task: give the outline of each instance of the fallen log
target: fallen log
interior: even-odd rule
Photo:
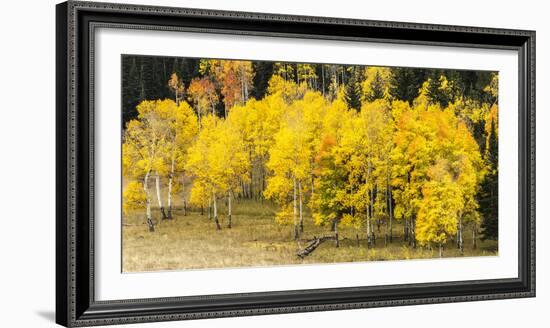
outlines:
[[[317,237],[315,236],[309,245],[304,248],[304,249],[297,252],[297,256],[302,259],[312,253],[316,248],[320,246],[320,244],[328,240],[335,240],[337,236],[331,236]]]

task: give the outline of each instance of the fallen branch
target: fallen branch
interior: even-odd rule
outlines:
[[[334,236],[326,236],[322,237],[314,237],[310,244],[302,250],[297,252],[297,256],[303,259],[305,257],[312,253],[316,248],[320,246],[320,244],[328,240],[334,240],[337,238]]]

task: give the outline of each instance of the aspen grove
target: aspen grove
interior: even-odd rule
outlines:
[[[128,90],[124,96],[122,160],[124,182],[123,195],[123,213],[139,213],[145,231],[155,235],[158,225],[174,220],[186,220],[190,211],[199,213],[212,229],[204,234],[215,234],[220,230],[240,228],[237,219],[242,200],[252,200],[261,204],[276,204],[272,222],[286,231],[289,241],[312,243],[297,255],[308,256],[323,240],[334,240],[333,252],[339,252],[342,227],[352,231],[367,249],[379,248],[395,242],[398,226],[404,247],[433,249],[441,257],[445,249],[454,248],[463,252],[466,226],[474,249],[480,240],[498,239],[498,74],[494,72],[467,72],[443,70],[343,65],[256,62],[237,60],[196,60],[185,70],[168,65],[134,58],[126,61],[126,74],[134,74],[134,84],[125,84]],[[310,235],[305,227],[308,223],[324,228],[324,237]],[[162,86],[156,97],[152,99],[148,79]],[[219,217],[222,203],[226,219],[222,223]],[[154,77],[148,76],[146,72],[158,72]],[[148,71],[146,65],[158,65]]]

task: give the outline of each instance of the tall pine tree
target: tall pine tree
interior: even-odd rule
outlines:
[[[370,93],[365,96],[367,97],[365,97],[367,101],[372,102],[378,99],[384,99],[385,97],[384,82],[382,77],[378,71],[377,71],[373,80],[371,84]]]
[[[486,160],[490,166],[490,171],[486,176],[481,188],[480,196],[478,201],[480,206],[480,211],[483,217],[483,220],[481,225],[482,231],[482,239],[485,240],[487,239],[498,240],[498,137],[496,133],[495,124],[493,120],[491,120],[491,128],[487,147]]]
[[[361,108],[361,88],[354,75],[353,77],[349,79],[345,87],[345,95],[344,99],[349,108],[352,108],[359,112]]]

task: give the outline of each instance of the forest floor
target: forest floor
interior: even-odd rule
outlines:
[[[333,235],[329,228],[314,225],[308,212],[304,218],[304,231],[299,241],[293,240],[293,227],[278,225],[274,220],[276,205],[266,201],[241,200],[234,202],[232,228],[227,228],[226,210],[222,203],[219,212],[219,219],[223,230],[217,230],[213,220],[208,219],[207,213],[202,214],[196,209],[188,210],[185,217],[181,208],[174,210],[174,220],[157,220],[156,231],[152,233],[148,231],[143,212],[130,213],[123,221],[123,272],[241,267],[301,264],[394,260],[435,258],[439,257],[438,250],[419,247],[411,248],[403,238],[403,226],[398,222],[394,222],[392,243],[385,243],[383,225],[377,233],[376,245],[368,249],[364,232],[350,227],[339,227],[340,245],[336,249],[334,240],[326,241],[307,257],[301,259],[296,255],[297,251],[304,249],[312,238]],[[464,254],[460,254],[454,243],[449,242],[443,252],[443,257],[497,256],[497,241],[478,241],[478,247],[473,249],[472,234],[467,227],[464,236]],[[160,217],[158,208],[153,210],[154,216]]]

